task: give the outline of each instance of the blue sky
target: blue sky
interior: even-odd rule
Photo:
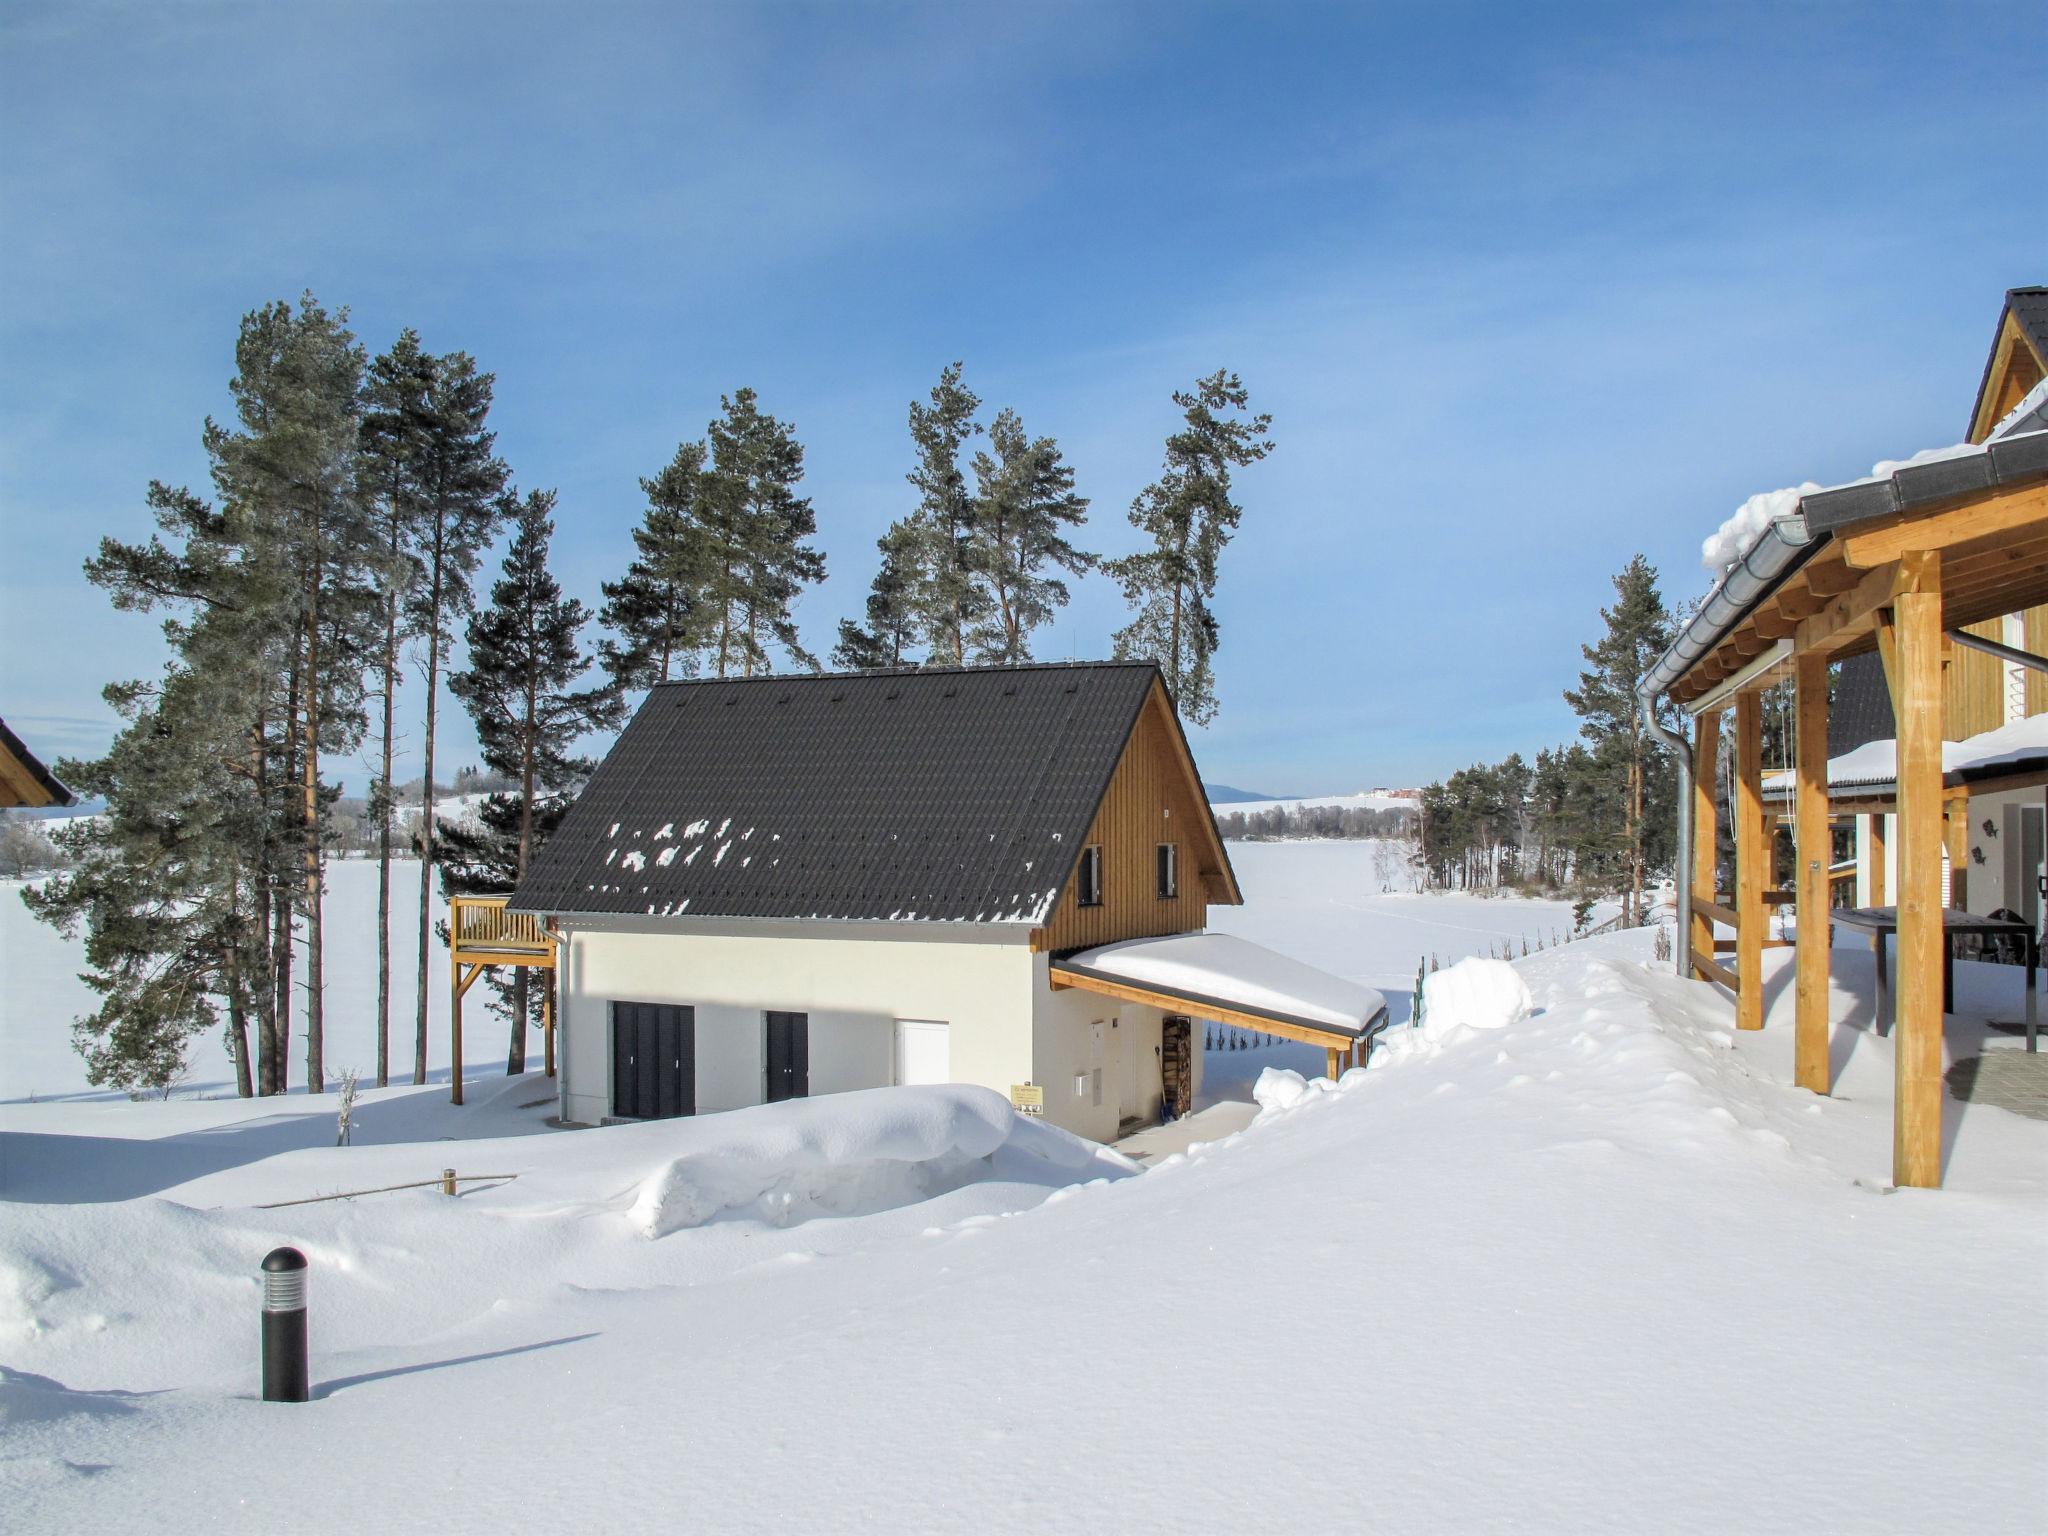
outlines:
[[[562,580],[590,602],[627,558],[647,476],[742,383],[799,430],[832,577],[798,611],[815,649],[864,597],[877,534],[909,505],[906,406],[955,357],[985,401],[1060,439],[1094,503],[1089,542],[1112,554],[1135,547],[1124,509],[1156,471],[1174,387],[1225,365],[1275,417],[1276,455],[1242,476],[1243,527],[1223,563],[1218,721],[1195,740],[1209,778],[1281,793],[1414,782],[1571,735],[1563,701],[1614,571],[1641,549],[1679,600],[1703,588],[1698,542],[1751,491],[1865,473],[1871,462],[1960,437],[2005,287],[2048,280],[2048,200],[2036,153],[2048,57],[2036,5],[1713,8],[1398,5],[618,6],[357,5],[64,7],[14,3],[0,20],[0,710],[47,752],[97,751],[112,727],[99,687],[160,664],[154,619],[112,614],[78,571],[100,536],[142,537],[149,478],[204,485],[201,419],[225,414],[236,320],[260,302],[313,289],[379,350],[405,325],[497,372],[499,445],[521,486],[558,488]],[[1038,651],[1047,658],[1103,655],[1123,608],[1113,584],[1092,577]],[[443,762],[475,759],[460,710],[448,709]]]

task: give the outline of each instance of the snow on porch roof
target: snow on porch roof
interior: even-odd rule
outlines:
[[[1197,1012],[1210,1007],[1259,1016],[1278,1023],[1353,1039],[1372,1033],[1384,1024],[1388,1009],[1383,994],[1234,936],[1204,933],[1129,940],[1083,951],[1053,963],[1053,973],[1121,983],[1178,1000]]]
[[[2028,717],[1960,741],[1942,743],[1944,778],[1951,785],[2036,768],[2048,761],[2048,713]],[[1888,787],[1896,782],[1896,740],[1884,737],[1828,760],[1826,777],[1831,791]],[[1795,779],[1788,770],[1766,776],[1765,792],[1774,795],[1790,793]]]

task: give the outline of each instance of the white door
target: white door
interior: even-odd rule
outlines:
[[[895,1084],[900,1085],[939,1084],[950,1082],[949,1026],[946,1022],[898,1020],[895,1027]]]

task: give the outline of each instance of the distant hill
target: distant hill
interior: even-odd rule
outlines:
[[[1229,804],[1264,801],[1288,797],[1276,797],[1261,793],[1249,791],[1226,785],[1205,783],[1204,788],[1210,804]]]

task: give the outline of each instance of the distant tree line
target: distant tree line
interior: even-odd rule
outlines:
[[[296,1028],[308,1090],[325,1090],[325,871],[335,853],[372,852],[378,861],[377,1084],[390,1082],[392,1017],[410,1001],[413,1082],[425,1082],[433,892],[504,891],[516,885],[591,769],[576,744],[619,723],[632,693],[671,679],[822,666],[796,625],[796,599],[825,576],[800,439],[746,387],[721,397],[719,414],[649,479],[630,557],[595,613],[562,591],[550,569],[556,493],[516,489],[489,425],[496,380],[464,352],[433,353],[411,329],[373,358],[338,313],[307,295],[244,315],[236,336],[231,420],[201,425],[211,489],[149,485],[157,532],[142,543],[105,538],[85,572],[117,609],[160,613],[171,657],[158,677],[116,681],[104,693],[124,723],[104,757],[59,764],[66,781],[107,808],[53,837],[66,868],[22,894],[38,917],[83,939],[96,1010],[73,1027],[94,1084],[157,1091],[181,1078],[189,1039],[220,1027],[243,1095],[286,1092]],[[1156,660],[1183,716],[1213,718],[1218,563],[1240,520],[1232,474],[1271,452],[1270,423],[1225,369],[1172,396],[1181,424],[1167,437],[1161,475],[1135,498],[1127,516],[1145,540],[1136,554],[1106,561],[1074,543],[1090,505],[1057,444],[1001,409],[984,425],[958,362],[909,411],[914,498],[887,532],[863,615],[840,624],[830,660],[847,669],[1021,661],[1070,596],[1065,578],[1100,568],[1122,586],[1132,617],[1112,640],[1116,656]],[[489,776],[455,784],[493,791],[461,819],[433,814],[442,681],[468,710]],[[412,998],[394,998],[393,863],[407,853],[420,860]],[[492,980],[515,1073],[537,1005],[519,972]],[[424,771],[412,793],[393,782],[401,741],[416,740]],[[335,764],[371,760],[368,795],[345,800]],[[25,870],[47,862],[28,834],[9,832],[8,863]],[[479,604],[475,577],[501,539],[500,576]]]
[[[1219,829],[1226,840],[1271,841],[1299,839],[1402,839],[1414,835],[1418,813],[1400,808],[1284,805],[1249,811],[1218,810],[1216,817]]]
[[[1655,569],[1637,555],[1614,580],[1616,602],[1602,611],[1603,633],[1582,649],[1586,667],[1564,697],[1581,719],[1580,742],[1538,752],[1533,765],[1516,753],[1497,765],[1474,765],[1424,789],[1415,856],[1430,884],[1445,889],[1490,890],[1513,886],[1617,895],[1625,925],[1643,921],[1646,877],[1672,864],[1676,774],[1670,753],[1645,729],[1637,709],[1636,690],[1672,638],[1673,620],[1659,593]]]

